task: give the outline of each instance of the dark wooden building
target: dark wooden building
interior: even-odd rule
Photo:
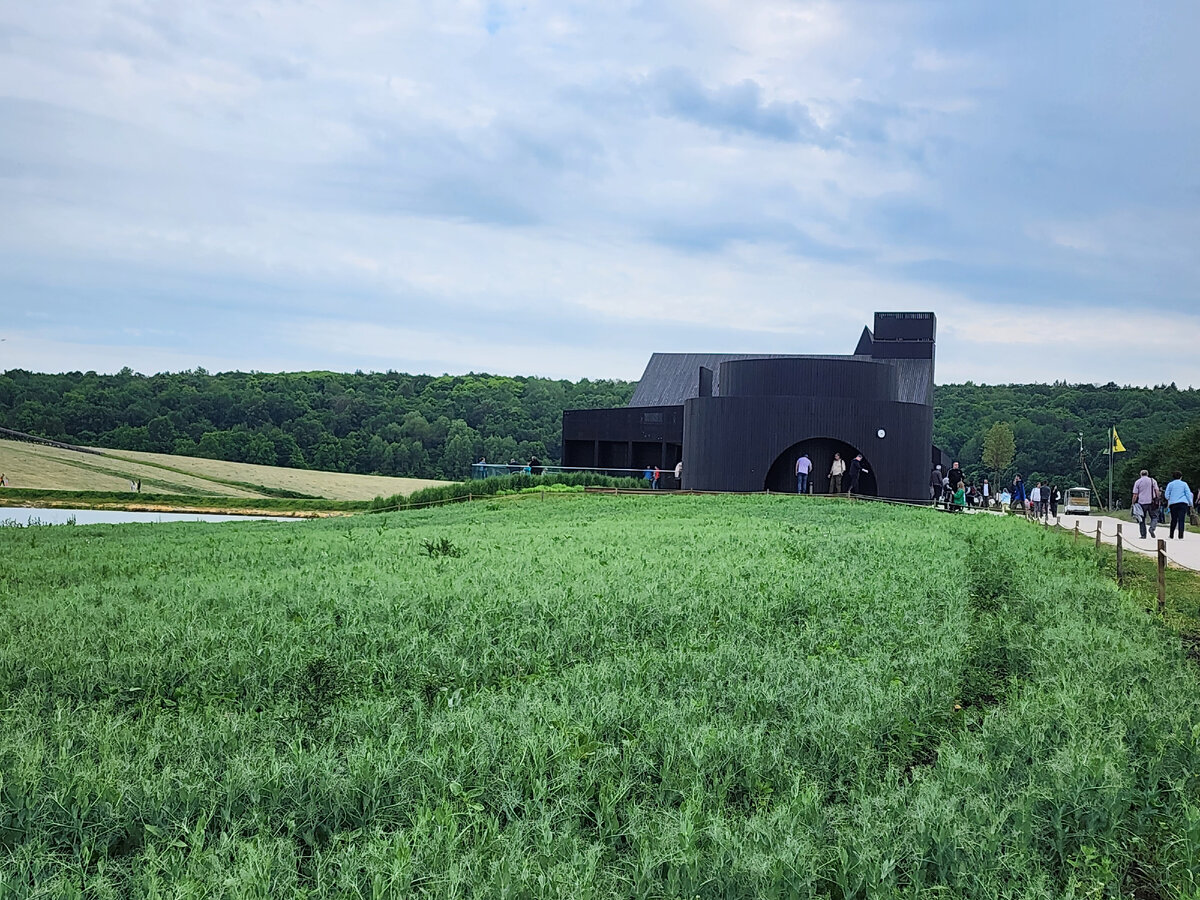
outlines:
[[[666,471],[683,460],[683,489],[733,491],[795,491],[794,469],[797,458],[806,451],[813,462],[814,492],[827,492],[833,453],[838,452],[848,462],[861,452],[870,474],[860,482],[860,492],[902,499],[927,499],[931,458],[941,458],[932,446],[934,368],[936,317],[932,312],[875,313],[873,329],[865,328],[852,356],[722,354],[653,354],[627,408],[565,411],[563,421],[564,466],[614,471],[657,466]]]

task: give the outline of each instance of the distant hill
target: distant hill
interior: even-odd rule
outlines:
[[[146,377],[127,370],[114,376],[89,373],[42,374],[15,369],[0,375],[0,425],[71,443],[330,472],[457,480],[467,476],[470,464],[482,456],[491,461],[526,460],[533,454],[550,464],[561,460],[561,417],[564,409],[625,406],[636,384],[624,381],[571,381],[476,374],[438,377],[397,373],[208,373],[203,370]],[[983,433],[996,421],[1010,422],[1016,435],[1017,456],[1010,471],[1070,484],[1079,481],[1079,431],[1090,466],[1106,471],[1107,428],[1114,423],[1131,454],[1117,461],[1124,462],[1200,418],[1200,391],[1166,386],[1143,388],[1065,384],[979,385],[970,382],[938,386],[935,391],[935,444],[962,462],[969,474],[983,475],[980,457]]]
[[[131,492],[131,482],[140,482],[142,491],[148,494],[176,494],[185,496],[239,498],[308,497],[335,500],[365,500],[407,493],[444,482],[429,480],[321,472],[188,457],[117,450],[88,453],[18,441],[0,440],[0,473],[5,474],[10,489]]]
[[[1107,473],[1108,428],[1114,425],[1129,454],[1116,455],[1118,473],[1128,461],[1200,418],[1200,390],[1179,390],[1174,384],[1150,388],[1064,384],[980,385],[970,383],[938,386],[935,391],[935,444],[962,462],[967,471],[983,474],[980,459],[984,432],[996,421],[1012,424],[1016,440],[1016,457],[1008,472],[1051,479],[1061,485],[1080,481],[1079,435],[1082,431],[1085,458],[1099,481],[1100,472]]]
[[[526,460],[533,455],[552,463],[561,457],[561,420],[563,409],[623,406],[632,395],[633,383],[620,381],[571,381],[474,375],[437,377],[396,373],[347,374],[327,372],[210,374],[202,370],[144,377],[127,370],[114,376],[91,373],[42,374],[13,369],[0,376],[0,426],[71,443],[332,472],[459,480],[467,476],[471,463],[483,456],[493,461]]]

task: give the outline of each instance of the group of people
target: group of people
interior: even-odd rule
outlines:
[[[847,494],[853,494],[859,491],[861,477],[869,472],[862,454],[858,454],[848,465],[836,451],[828,474],[830,494],[841,494],[844,482]],[[797,460],[795,467],[797,493],[802,494],[816,493],[812,475],[813,463],[806,451]]]
[[[929,486],[931,503],[941,505],[950,511],[962,511],[970,507],[979,508],[1007,508],[1027,510],[1040,518],[1057,517],[1062,494],[1058,487],[1040,480],[1032,489],[1027,489],[1019,472],[1014,478],[1011,488],[1005,488],[997,492],[986,477],[978,484],[968,478],[956,460],[945,472],[939,463],[931,470]]]
[[[1062,501],[1062,494],[1057,485],[1053,485],[1043,481],[1039,481],[1026,493],[1025,486],[1019,473],[1014,477],[1011,504],[1019,503],[1021,508],[1025,508],[1027,502],[1029,511],[1037,518],[1058,518],[1058,506]]]
[[[1169,537],[1183,539],[1188,513],[1194,509],[1200,514],[1200,504],[1180,471],[1175,471],[1164,489],[1160,489],[1158,481],[1152,478],[1144,468],[1132,486],[1131,511],[1134,520],[1138,522],[1141,538],[1154,537],[1157,525],[1165,522],[1168,511],[1170,516]]]
[[[956,460],[949,469],[944,472],[940,464],[935,465],[931,472],[929,485],[931,500],[935,506],[940,504],[952,512],[964,511],[968,506],[985,505],[990,488],[985,478],[981,488],[977,488],[973,483],[968,482],[958,462]]]
[[[650,483],[651,488],[657,490],[662,488],[664,474],[658,466],[647,466],[643,472],[643,479]],[[682,461],[678,461],[672,471],[674,479],[673,487],[680,490],[682,483],[682,477],[683,465]]]

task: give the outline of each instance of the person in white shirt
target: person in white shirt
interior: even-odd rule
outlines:
[[[797,478],[797,493],[802,494],[808,493],[808,487],[809,477],[812,467],[812,463],[807,453],[803,453],[797,460],[795,470]]]

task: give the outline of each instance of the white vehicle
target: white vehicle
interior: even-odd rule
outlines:
[[[1082,487],[1072,487],[1066,493],[1065,503],[1063,508],[1064,514],[1089,515],[1091,510],[1090,489]]]

